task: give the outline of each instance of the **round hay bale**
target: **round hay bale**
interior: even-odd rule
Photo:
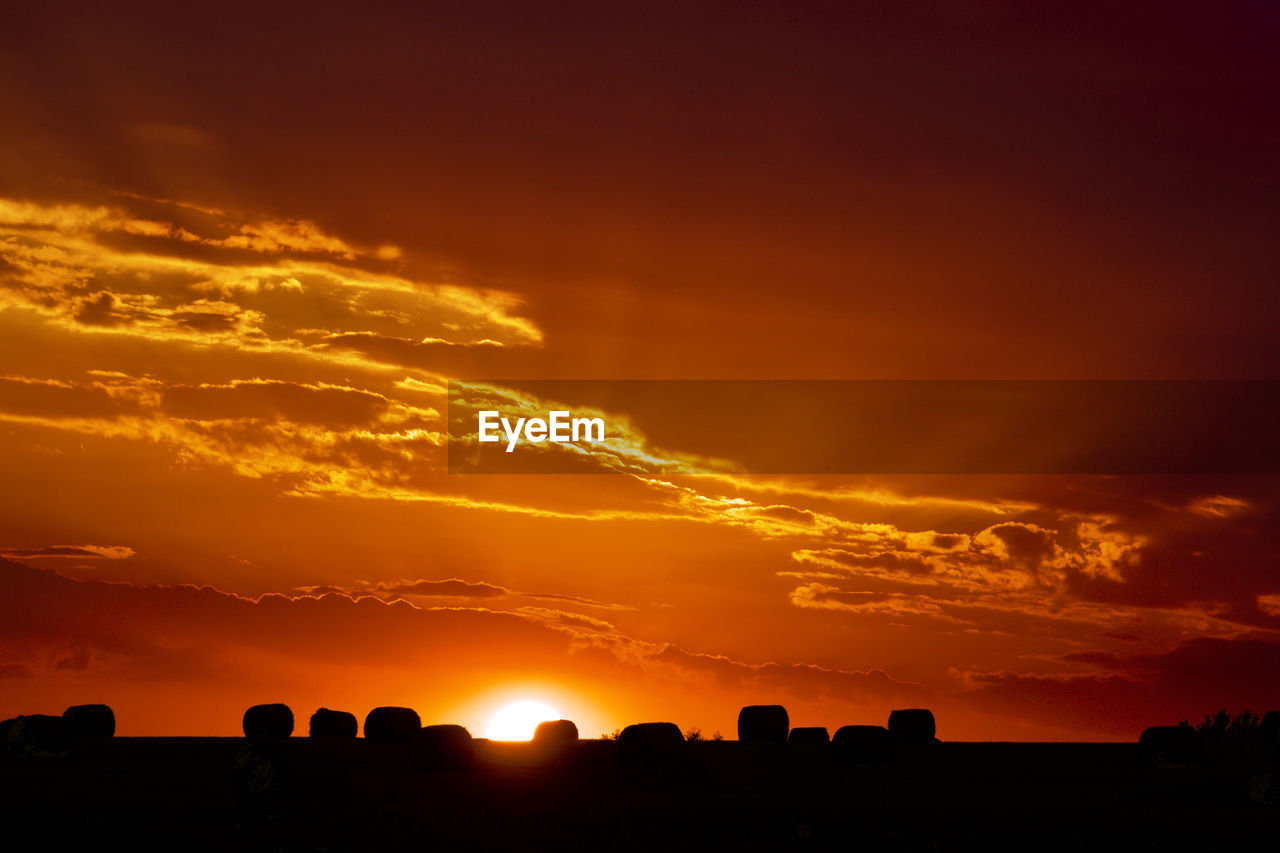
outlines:
[[[902,709],[892,711],[889,717],[888,726],[888,731],[895,739],[905,742],[936,742],[936,725],[933,713],[927,709]]]
[[[354,714],[348,712],[333,710],[321,707],[310,717],[308,735],[313,738],[328,738],[353,739],[357,737],[358,731],[358,721]]]
[[[534,744],[550,747],[561,746],[577,742],[579,735],[578,727],[573,721],[565,719],[550,721],[545,721],[538,724],[532,740]]]
[[[470,769],[474,759],[474,748],[473,737],[465,727],[457,724],[440,724],[421,727],[413,736],[411,741],[414,757],[418,765],[428,770],[455,771]]]
[[[1145,729],[1139,739],[1140,750],[1146,763],[1157,766],[1199,764],[1202,757],[1201,743],[1197,732],[1191,726],[1156,726]]]
[[[243,734],[250,738],[287,738],[291,736],[294,728],[294,719],[292,711],[287,705],[280,703],[254,705],[245,711],[242,722]]]
[[[741,709],[738,718],[738,740],[743,743],[769,743],[786,744],[789,730],[789,718],[786,709],[780,705],[749,705]]]
[[[364,739],[374,742],[407,744],[421,728],[421,721],[417,712],[410,708],[391,706],[376,707],[366,716],[364,724]]]
[[[579,732],[575,722],[565,719],[540,722],[536,728],[532,741],[532,748],[537,759],[544,762],[559,763],[568,755],[579,739]]]
[[[8,721],[6,742],[9,752],[20,758],[32,758],[63,757],[67,755],[68,733],[69,726],[61,716],[43,715],[23,715]]]
[[[865,725],[849,725],[839,728],[832,739],[833,756],[837,762],[846,766],[887,764],[892,761],[894,739],[889,729],[881,726]]]
[[[798,727],[791,729],[788,738],[788,744],[794,744],[805,745],[820,744],[824,745],[830,743],[830,737],[826,727],[815,726],[811,727]]]
[[[678,726],[670,722],[650,722],[630,725],[623,729],[618,738],[618,753],[623,765],[633,765],[652,758],[670,756],[681,750],[685,745],[685,739]]]
[[[104,704],[87,704],[68,707],[61,715],[67,724],[70,738],[80,738],[114,737],[116,725],[115,717],[111,708]]]

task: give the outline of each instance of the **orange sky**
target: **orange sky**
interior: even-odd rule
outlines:
[[[647,718],[731,733],[740,704],[782,701],[798,725],[882,722],[893,707],[933,707],[943,739],[1129,739],[1149,725],[1215,710],[1280,706],[1280,572],[1273,540],[1280,508],[1275,477],[733,477],[696,456],[604,476],[449,476],[445,470],[444,383],[453,378],[1274,378],[1280,121],[1269,104],[1280,78],[1276,12],[1267,7],[1123,4],[712,4],[507,4],[356,11],[335,5],[97,8],[17,2],[0,13],[0,717],[107,700],[126,734],[233,734],[246,704],[286,700],[297,711],[410,703],[429,721],[482,723],[507,698],[539,698],[576,719],[588,736]],[[636,433],[627,452],[655,451]]]

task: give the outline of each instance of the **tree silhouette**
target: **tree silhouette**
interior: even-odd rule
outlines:
[[[1180,722],[1180,726],[1194,729],[1205,741],[1216,742],[1247,742],[1257,739],[1261,733],[1261,717],[1247,708],[1234,716],[1225,708],[1213,714],[1205,714],[1203,722],[1195,725],[1184,719]]]

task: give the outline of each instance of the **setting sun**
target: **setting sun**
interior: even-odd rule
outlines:
[[[512,741],[531,740],[539,723],[560,718],[560,712],[544,703],[526,700],[513,703],[502,708],[489,719],[486,729],[486,736],[493,740]]]

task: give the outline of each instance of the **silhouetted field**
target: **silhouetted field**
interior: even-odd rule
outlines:
[[[580,741],[554,748],[476,740],[470,768],[438,769],[409,745],[352,739],[108,738],[75,741],[62,758],[5,757],[0,768],[0,812],[6,849],[343,850],[561,850],[780,849],[813,850],[1280,850],[1280,811],[1274,801],[1274,750],[1253,748],[1188,766],[1153,766],[1136,744],[901,743],[888,764],[847,766],[833,762],[831,751],[814,744],[696,742],[630,761],[615,741]]]

